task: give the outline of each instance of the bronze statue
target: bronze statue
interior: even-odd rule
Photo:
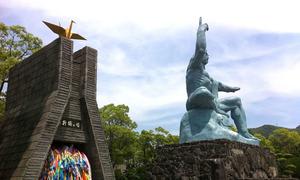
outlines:
[[[230,115],[236,125],[238,132],[243,138],[255,141],[256,142],[251,144],[258,144],[257,139],[247,131],[246,116],[241,101],[240,97],[231,97],[219,99],[218,94],[219,91],[228,92],[234,92],[241,89],[238,87],[231,87],[215,80],[211,77],[209,75],[205,68],[209,58],[206,48],[206,38],[205,33],[210,29],[206,23],[202,24],[202,20],[200,17],[197,35],[196,47],[194,55],[191,59],[187,68],[186,75],[186,86],[188,97],[186,104],[186,108],[189,114],[188,116],[183,116],[182,123],[188,117],[189,122],[196,121],[202,121],[202,125],[200,122],[196,122],[200,128],[190,127],[196,136],[197,133],[202,133],[200,140],[206,140],[202,138],[207,136],[207,139],[218,139],[222,138],[216,131],[217,135],[211,134],[204,134],[206,129],[206,124],[216,122],[224,131],[229,130],[223,121],[227,121],[230,116],[226,113],[230,112]],[[235,135],[230,131],[228,136],[225,132],[223,138],[225,139],[235,140],[239,138],[231,138],[230,136]],[[198,138],[192,138],[189,140],[181,140],[181,142],[192,141],[196,141]],[[185,133],[181,127],[180,134]],[[202,118],[195,115],[197,112]],[[214,127],[218,131],[219,127]],[[203,120],[205,117],[210,119]]]

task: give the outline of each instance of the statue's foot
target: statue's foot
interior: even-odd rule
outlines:
[[[240,132],[242,133],[238,133],[241,134],[243,137],[256,140],[260,140],[248,132]]]

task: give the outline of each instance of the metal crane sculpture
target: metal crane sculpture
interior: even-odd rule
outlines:
[[[69,28],[64,28],[59,25],[60,26],[44,21],[42,22],[47,25],[52,31],[60,36],[67,37],[65,38],[71,39],[86,40],[85,38],[78,34],[77,33],[73,33],[72,31],[72,27],[73,23],[75,23],[72,19],[71,22],[69,26]]]

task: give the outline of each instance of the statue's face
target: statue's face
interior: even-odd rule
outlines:
[[[204,56],[203,57],[203,63],[205,66],[208,62],[209,56],[207,52],[206,52]]]

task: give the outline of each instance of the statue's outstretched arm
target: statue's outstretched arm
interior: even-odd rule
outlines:
[[[240,88],[238,87],[232,87],[224,84],[220,82],[219,81],[218,90],[218,91],[229,92],[234,92],[240,90]]]

